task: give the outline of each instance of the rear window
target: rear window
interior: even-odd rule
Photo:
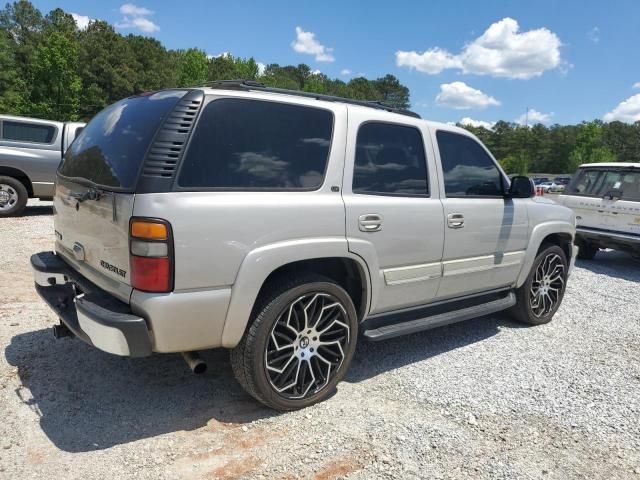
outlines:
[[[566,194],[596,197],[602,197],[608,194],[612,190],[621,190],[622,194],[621,198],[627,200],[640,201],[640,170],[633,170],[615,169],[611,170],[601,169],[581,169],[566,190]]]
[[[297,105],[242,99],[219,99],[209,103],[202,112],[182,165],[178,183],[181,187],[196,188],[267,190],[309,190],[319,188],[323,181],[330,148],[333,126],[333,114],[327,110]]]
[[[185,94],[186,90],[168,90],[152,94],[127,98],[108,107],[95,116],[82,130],[66,153],[64,161],[59,171],[60,175],[70,178],[84,180],[96,185],[128,190],[134,189],[142,161],[155,134],[165,117]]]
[[[10,121],[2,121],[2,139],[6,140],[24,142],[48,144],[52,143],[57,129],[51,125],[45,125],[28,123],[24,122]]]

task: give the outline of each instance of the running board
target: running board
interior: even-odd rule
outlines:
[[[456,310],[454,310],[426,317],[371,329],[364,331],[363,336],[367,339],[373,341],[377,341],[413,333],[438,327],[498,312],[512,307],[516,302],[515,294],[511,291],[504,297],[482,304]]]

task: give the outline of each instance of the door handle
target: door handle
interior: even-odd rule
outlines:
[[[360,216],[359,217],[359,227],[360,231],[367,232],[376,232],[382,230],[382,216],[378,214],[365,214]]]
[[[464,218],[463,214],[459,213],[452,213],[447,215],[447,227],[457,229],[465,227],[464,226]]]

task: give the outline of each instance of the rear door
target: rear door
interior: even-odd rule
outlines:
[[[350,250],[366,259],[369,265],[373,279],[375,304],[371,307],[371,314],[427,303],[435,297],[440,280],[443,239],[443,221],[435,168],[426,125],[422,121],[399,115],[390,122],[388,114],[349,106],[348,132],[343,193],[346,210],[346,231]]]
[[[523,261],[528,238],[528,218],[525,199],[507,199],[504,194],[507,187],[507,180],[495,161],[481,143],[465,132],[439,129],[432,132],[442,171],[443,204],[445,223],[443,262],[443,276],[438,293],[438,298],[450,298],[509,286],[515,282]]]
[[[131,290],[128,231],[141,166],[160,126],[186,92],[185,90],[169,90],[153,94],[127,98],[108,107],[93,118],[71,145],[58,172],[58,180],[54,200],[55,213],[54,224],[57,239],[56,250],[82,274],[98,285],[124,301],[128,301]]]

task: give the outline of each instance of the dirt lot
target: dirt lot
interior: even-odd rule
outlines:
[[[593,262],[578,262],[562,307],[550,325],[524,329],[501,314],[378,344],[361,343],[347,379],[329,401],[298,413],[278,414],[256,405],[233,381],[226,351],[206,352],[210,372],[195,378],[177,354],[132,360],[107,355],[72,339],[54,340],[49,329],[57,320],[34,293],[28,263],[29,254],[53,246],[51,207],[34,201],[25,218],[0,220],[0,265],[3,275],[0,285],[0,366],[0,479],[233,478],[375,478],[640,479],[640,262],[614,252],[601,252]]]

